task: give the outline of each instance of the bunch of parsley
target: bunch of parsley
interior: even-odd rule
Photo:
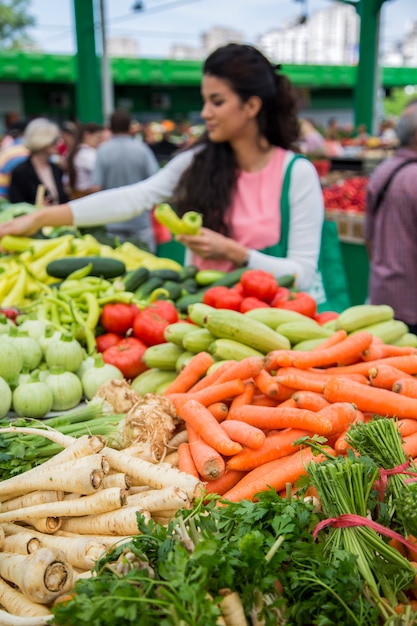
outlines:
[[[57,604],[53,609],[56,625],[123,626],[129,624],[140,626],[215,626],[220,615],[219,603],[221,591],[228,588],[239,593],[248,621],[262,620],[265,626],[314,624],[320,626],[341,623],[347,626],[375,626],[379,623],[376,610],[363,594],[363,582],[358,572],[354,555],[339,550],[331,561],[325,557],[322,543],[312,541],[312,530],[319,520],[311,504],[300,499],[284,500],[272,490],[258,494],[258,502],[223,503],[220,507],[215,497],[207,503],[198,502],[192,511],[183,510],[165,527],[152,521],[146,522],[138,515],[139,534],[133,537],[130,543],[107,553],[96,565],[94,577],[77,581],[72,599]]]

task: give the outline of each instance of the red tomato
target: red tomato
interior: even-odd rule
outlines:
[[[142,310],[150,310],[157,313],[161,318],[166,319],[170,323],[174,323],[178,321],[179,317],[178,312],[173,302],[166,300],[157,300],[147,306]]]
[[[291,294],[288,300],[284,300],[276,304],[276,308],[282,308],[292,310],[300,313],[309,317],[314,318],[317,311],[317,304],[313,297],[305,292],[295,292]]]
[[[291,294],[291,292],[287,287],[283,287],[279,286],[276,294],[271,302],[271,306],[275,307],[279,307],[279,302],[286,300],[288,300]]]
[[[258,308],[270,308],[268,304],[265,302],[255,297],[247,297],[242,300],[242,301],[240,305],[240,309],[239,309],[241,313],[244,313],[250,310]]]
[[[106,331],[116,333],[123,336],[132,326],[135,315],[135,309],[130,305],[123,303],[108,303],[103,307],[100,319],[100,323]]]
[[[135,336],[149,346],[167,342],[164,335],[165,328],[170,325],[169,321],[161,316],[158,312],[153,311],[151,308],[147,307],[136,316],[133,323],[133,332]]]
[[[126,338],[128,339],[123,339],[116,345],[109,348],[103,352],[103,360],[107,363],[114,365],[122,372],[126,379],[132,379],[147,369],[148,369],[142,359],[147,347],[144,343],[134,338]]]
[[[240,279],[244,291],[244,295],[248,297],[255,297],[268,303],[272,301],[278,290],[279,286],[275,277],[270,273],[263,270],[247,270]]]
[[[107,349],[118,344],[123,338],[122,336],[115,333],[109,333],[104,334],[96,337],[96,347],[99,352],[103,352]]]
[[[230,289],[224,286],[217,286],[208,289],[204,294],[203,299],[203,303],[207,304],[215,308],[219,308],[239,311],[242,300],[242,297],[237,290]]]
[[[324,324],[328,321],[339,318],[339,313],[332,311],[326,311],[321,313],[315,313],[317,314],[313,317],[318,323],[320,325]]]

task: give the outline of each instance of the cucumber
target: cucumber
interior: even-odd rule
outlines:
[[[224,271],[216,270],[210,270],[202,270],[198,271],[195,277],[196,282],[201,286],[212,285],[216,281],[224,277],[225,273]]]
[[[49,276],[56,278],[63,279],[67,278],[70,274],[91,264],[90,275],[95,276],[102,277],[107,279],[119,277],[126,273],[126,266],[122,261],[108,257],[88,256],[90,257],[64,257],[50,262],[46,267],[46,271]]]
[[[160,278],[156,277],[149,277],[145,282],[140,285],[138,289],[135,290],[135,298],[139,299],[139,300],[148,298],[155,289],[162,287],[164,281]]]
[[[173,300],[175,301],[177,299],[181,296],[182,292],[181,284],[177,282],[170,280],[165,280],[162,285],[161,288],[166,290],[167,294],[166,299]]]
[[[159,278],[165,281],[172,281],[179,282],[182,280],[180,272],[176,271],[177,270],[165,269],[162,268],[160,269],[151,270],[149,274],[149,278]]]
[[[198,270],[197,266],[193,265],[190,264],[181,268],[181,270],[179,270],[180,278],[183,281],[189,278],[194,278],[198,271]]]
[[[126,275],[122,278],[124,286],[125,291],[129,291],[133,293],[148,279],[149,275],[149,270],[144,267],[140,267],[136,269],[126,273]]]
[[[202,302],[204,293],[210,288],[217,286],[222,286],[231,287],[238,283],[240,279],[247,269],[245,266],[224,274],[224,276],[196,292],[196,293],[183,296],[176,301],[176,306],[180,312],[186,312],[189,305],[199,302]]]
[[[277,278],[278,285],[282,287],[287,287],[289,288],[294,286],[295,282],[295,276],[293,275],[283,275]]]
[[[194,294],[198,292],[200,288],[200,287],[194,278],[190,277],[185,279],[181,282],[182,288],[182,295]]]

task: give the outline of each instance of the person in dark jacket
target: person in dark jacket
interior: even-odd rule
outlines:
[[[23,142],[29,151],[29,157],[13,169],[8,192],[8,198],[11,203],[26,202],[31,204],[50,205],[60,204],[69,200],[63,186],[62,179],[63,170],[51,160],[57,153],[57,143],[60,135],[58,126],[49,120],[42,118],[38,118],[29,123],[24,133]]]

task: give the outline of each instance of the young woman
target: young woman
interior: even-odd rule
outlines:
[[[182,236],[177,239],[187,247],[187,260],[200,266],[224,269],[245,265],[251,268],[262,268],[277,275],[296,274],[299,289],[308,289],[314,278],[318,260],[324,211],[319,178],[313,165],[306,158],[299,158],[292,164],[299,135],[296,101],[291,83],[255,48],[249,45],[229,44],[215,50],[204,63],[202,85],[203,106],[201,114],[207,130],[195,144],[176,156],[155,175],[139,183],[98,193],[53,209],[48,208],[0,226],[0,237],[7,233],[29,235],[45,225],[75,224],[82,227],[129,219],[162,202],[172,202],[180,214],[191,209],[203,213],[204,225],[199,236]]]

